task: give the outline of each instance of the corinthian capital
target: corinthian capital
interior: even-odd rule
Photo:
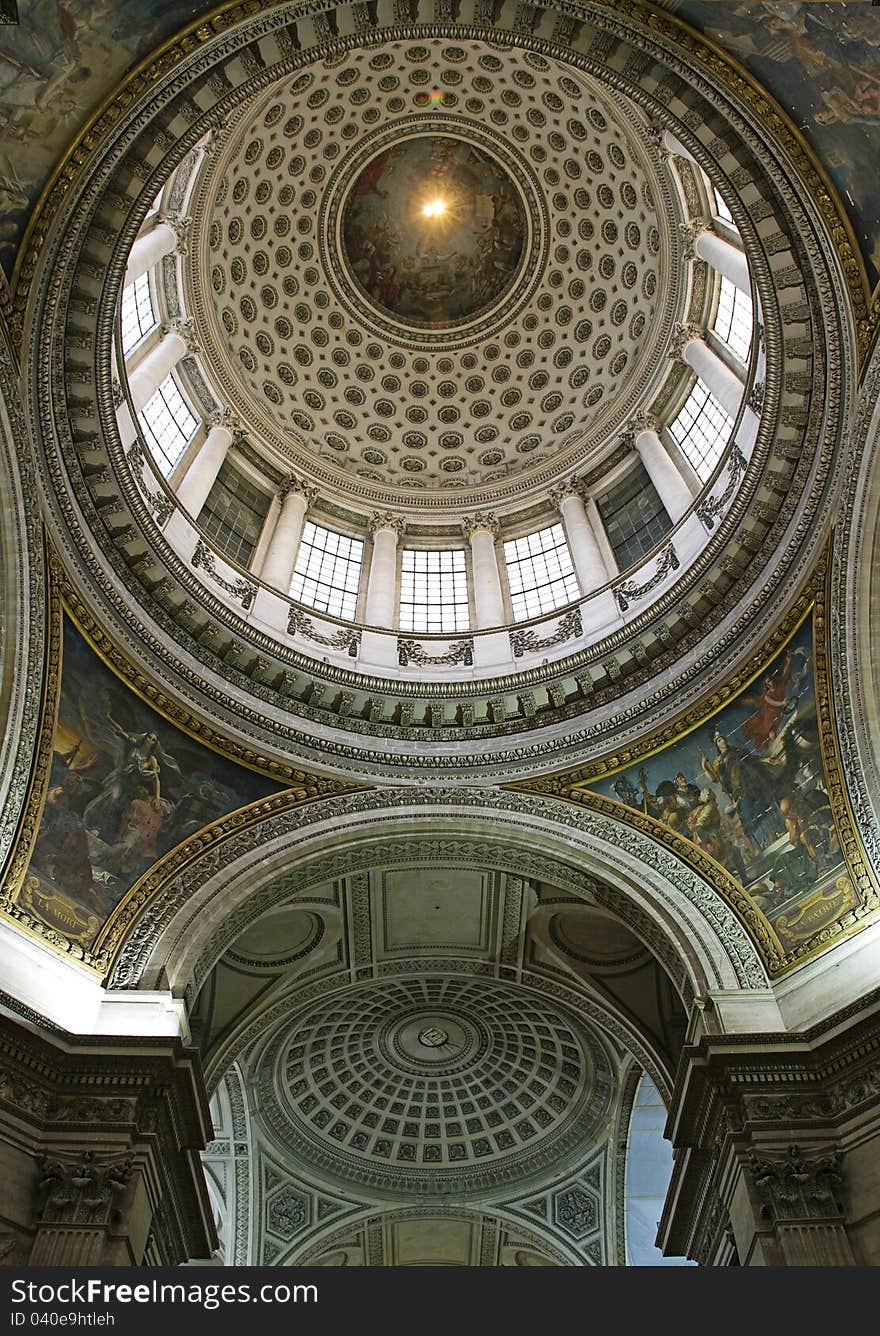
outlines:
[[[390,512],[375,512],[370,516],[369,527],[371,535],[375,535],[380,530],[392,530],[398,537],[403,534],[405,526],[405,520],[400,516]]]
[[[200,346],[196,337],[193,323],[188,319],[174,319],[167,322],[162,329],[163,334],[173,333],[179,336],[185,343],[187,352],[191,354],[200,351]]]
[[[684,258],[689,261],[696,257],[696,245],[700,235],[709,230],[708,222],[698,220],[679,223],[679,230]]]
[[[703,331],[698,325],[678,323],[674,329],[668,354],[673,358],[682,359],[685,346],[691,342],[702,338]]]
[[[477,512],[463,518],[461,524],[463,534],[469,541],[475,532],[482,530],[489,532],[493,538],[497,537],[499,526],[498,518],[491,512]]]
[[[634,439],[642,432],[647,431],[658,433],[660,429],[660,421],[657,416],[647,411],[640,411],[633,416],[627,425],[627,434],[631,434]]]
[[[234,435],[238,434],[241,430],[239,420],[233,415],[229,409],[216,409],[208,414],[205,420],[208,429],[216,427],[224,428],[229,431]]]
[[[561,513],[562,502],[568,497],[582,497],[582,480],[578,477],[573,476],[551,488],[548,494],[548,498],[555,509]]]
[[[317,498],[318,492],[317,488],[309,484],[292,473],[283,478],[279,486],[279,493],[282,498],[293,493],[303,496],[308,506],[312,505]]]

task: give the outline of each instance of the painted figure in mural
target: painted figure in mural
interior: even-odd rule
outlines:
[[[684,834],[688,833],[691,814],[700,801],[700,791],[698,786],[689,781],[684,773],[680,772],[672,779],[665,779],[658,785],[654,794],[649,791],[646,773],[643,768],[639,773],[639,784],[640,802],[625,798],[633,806],[641,805],[643,811],[658,818],[666,824]]]
[[[364,166],[346,199],[340,224],[345,255],[357,282],[374,302],[392,314],[438,325],[473,314],[498,296],[513,277],[520,262],[526,238],[526,222],[518,192],[501,165],[471,145],[445,134],[414,137],[385,151]]]
[[[108,715],[109,723],[123,744],[115,767],[106,778],[100,792],[86,807],[83,815],[86,827],[108,844],[116,843],[119,835],[121,821],[129,805],[142,788],[157,812],[162,810],[161,785],[163,767],[179,774],[179,767],[175,759],[165,752],[155,732],[128,732]]]
[[[717,755],[712,759],[703,751],[700,756],[702,771],[708,780],[719,785],[729,800],[732,808],[740,819],[747,834],[759,843],[776,833],[774,795],[771,783],[759,760],[743,748],[733,747],[722,733],[717,728],[712,736]]]
[[[740,731],[757,752],[764,752],[774,736],[778,734],[784,715],[794,709],[797,699],[798,689],[809,658],[803,648],[796,651],[789,648],[769,673],[765,676],[762,689],[758,696],[742,696],[742,704],[757,706],[755,712],[746,718],[740,726]]]
[[[49,790],[33,855],[33,863],[43,869],[48,876],[63,883],[86,906],[93,907],[96,903],[93,894],[94,883],[89,854],[89,839],[81,816],[76,809],[77,799],[84,782],[81,774],[69,769],[62,775],[60,783]]]

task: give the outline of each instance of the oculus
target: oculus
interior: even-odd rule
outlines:
[[[501,165],[481,148],[447,134],[419,135],[385,147],[365,164],[349,188],[342,212],[341,237],[344,259],[357,288],[380,310],[408,324],[441,329],[460,324],[488,309],[509,289],[521,267],[526,248],[527,230],[525,210],[517,188]]]

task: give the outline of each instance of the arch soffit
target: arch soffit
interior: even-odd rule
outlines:
[[[29,796],[35,784],[30,774],[37,752],[43,765],[51,755],[52,708],[58,684],[57,610],[52,613],[46,587],[46,574],[42,527],[28,425],[21,406],[19,372],[4,321],[0,318],[0,575],[0,625],[4,628],[0,648],[0,715],[6,723],[0,742],[0,870],[10,857],[14,866],[6,884],[14,884],[16,868],[26,856],[36,831],[38,812]]]
[[[352,794],[270,813],[195,856],[152,888],[136,887],[108,925],[103,948],[112,961],[107,984],[114,988],[169,986],[176,993],[192,996],[237,934],[256,914],[326,881],[399,859],[412,861],[417,840],[443,845],[443,856],[473,866],[475,850],[484,849],[483,861],[521,875],[535,875],[611,909],[658,955],[686,1002],[713,990],[768,988],[768,977],[756,945],[745,926],[716,888],[681,856],[614,814],[612,802],[603,811],[530,794],[497,790],[400,789]],[[462,836],[467,843],[456,859],[453,845]]]
[[[839,741],[847,784],[847,796],[859,832],[874,868],[880,868],[880,722],[880,692],[876,678],[880,597],[880,342],[875,345],[862,381],[839,516],[839,539],[835,542],[831,574],[831,606],[836,614],[828,619],[832,686]]]

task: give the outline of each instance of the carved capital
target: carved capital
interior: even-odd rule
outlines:
[[[669,349],[669,356],[682,360],[685,347],[688,343],[703,338],[703,330],[696,324],[677,323],[674,329]]]
[[[566,498],[574,496],[583,499],[583,480],[578,477],[572,477],[550,489],[548,493],[548,499],[556,511],[561,512],[561,504]]]
[[[648,431],[659,433],[661,425],[659,417],[647,411],[640,411],[632,417],[627,425],[625,436],[631,436],[634,440],[641,432]]]
[[[171,213],[162,212],[156,215],[156,223],[163,223],[171,228],[175,232],[176,240],[173,253],[185,256],[188,252],[189,231],[191,224],[190,218]]]
[[[193,324],[189,319],[178,318],[169,321],[162,326],[162,335],[175,334],[185,341],[187,352],[191,354],[200,351]]]
[[[839,1151],[804,1156],[797,1145],[790,1145],[787,1154],[772,1157],[752,1154],[749,1163],[750,1174],[760,1201],[762,1214],[773,1222],[812,1219],[819,1217],[838,1216],[842,1214],[843,1158]]]
[[[706,220],[692,220],[679,223],[679,231],[683,255],[683,259],[690,260],[696,258],[696,245],[700,236],[710,228]]]
[[[369,530],[372,536],[382,529],[392,531],[399,537],[404,533],[406,521],[401,516],[388,512],[374,512],[371,516],[369,522]]]
[[[318,494],[318,489],[306,483],[302,479],[291,473],[280,481],[278,490],[282,499],[291,494],[301,495],[305,499],[307,506],[313,504]]]
[[[132,1157],[128,1155],[98,1161],[92,1151],[86,1149],[76,1158],[39,1156],[38,1213],[41,1224],[107,1224],[120,1220],[125,1193],[132,1171]]]
[[[227,409],[217,409],[208,414],[205,419],[206,428],[221,427],[227,429],[235,437],[241,434],[241,427],[238,419]]]
[[[461,522],[462,534],[469,540],[476,531],[483,530],[489,532],[493,538],[497,537],[499,529],[499,521],[493,512],[476,512],[471,515],[464,517]]]

